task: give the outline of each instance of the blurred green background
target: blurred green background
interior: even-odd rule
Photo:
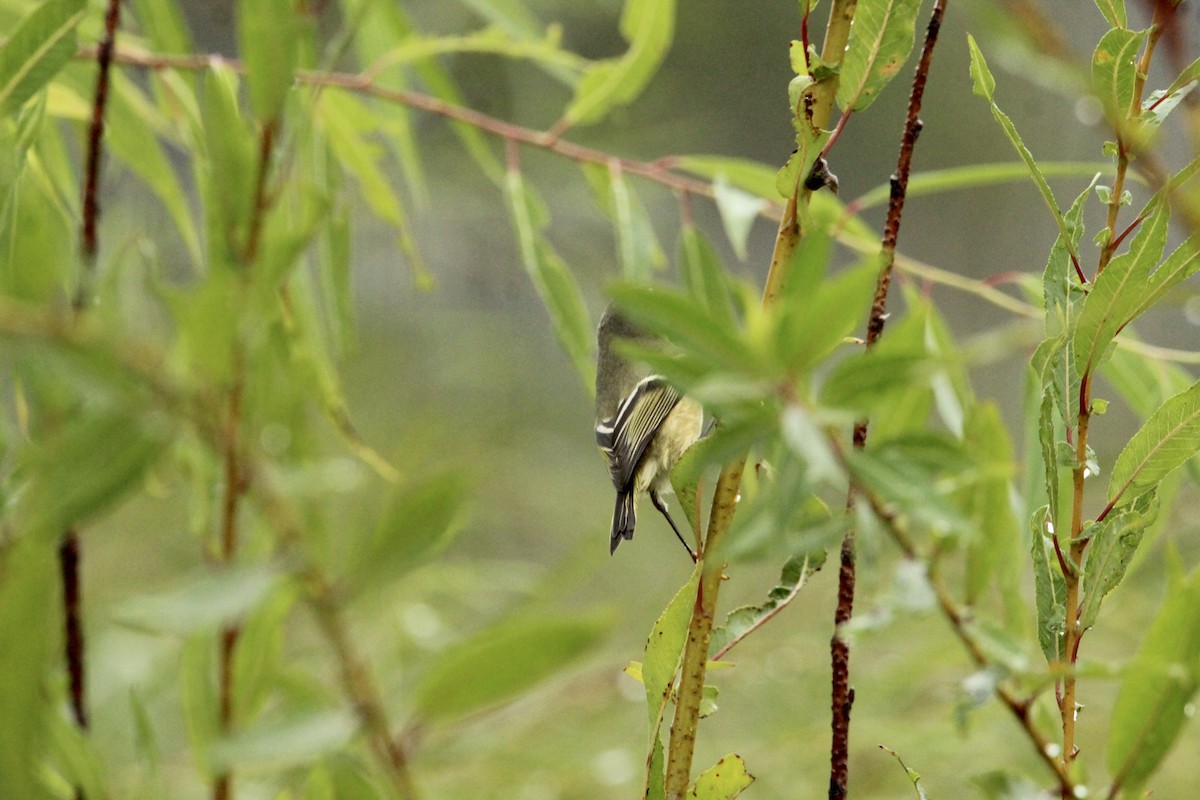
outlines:
[[[354,219],[360,346],[344,373],[350,408],[364,437],[406,472],[443,464],[466,469],[476,488],[469,525],[445,559],[352,608],[355,632],[368,650],[398,719],[425,656],[506,613],[600,609],[611,616],[612,634],[579,668],[508,707],[430,734],[413,768],[428,798],[631,798],[639,791],[646,739],[643,689],[621,669],[640,657],[650,626],[691,569],[667,527],[645,507],[637,538],[609,558],[607,542],[612,490],[594,445],[590,401],[553,336],[546,313],[519,263],[501,192],[477,171],[443,121],[415,113],[430,195],[413,209],[416,237],[437,287],[419,288],[391,233],[364,211]],[[972,776],[1000,768],[1042,769],[1007,713],[991,702],[960,723],[956,713],[971,666],[940,616],[888,612],[897,558],[888,543],[863,541],[857,615],[877,623],[854,640],[851,790],[855,798],[914,796],[901,769],[879,745],[898,751],[934,798],[973,797]],[[793,146],[786,105],[788,42],[799,34],[795,2],[691,0],[680,5],[675,44],[648,92],[600,126],[570,131],[566,138],[634,159],[707,152],[781,164]],[[178,706],[178,643],[133,632],[117,620],[129,596],[153,591],[198,562],[176,491],[165,484],[86,532],[86,589],[97,741],[112,763],[132,765],[115,787],[140,785],[129,706],[131,685],[148,705],[169,771],[162,778],[172,797],[201,797],[206,789],[192,780]],[[761,799],[823,797],[828,781],[828,667],[835,571],[827,566],[787,611],[733,652],[734,669],[714,672],[721,710],[701,727],[696,763],[701,769],[729,751],[740,752],[758,780],[746,796]],[[1104,136],[1090,107],[1030,77],[1038,67],[1009,35],[1002,7],[976,0],[951,4],[926,96],[915,171],[1015,159],[1011,148],[970,86],[964,33],[972,31],[998,71],[998,97],[1038,159],[1099,162]],[[899,244],[904,254],[978,279],[1011,271],[1040,273],[1056,233],[1032,184],[1016,184],[910,199]],[[582,284],[595,317],[617,272],[614,238],[574,162],[524,147],[521,167],[552,209],[551,238]],[[960,338],[995,345],[972,373],[980,396],[997,399],[1013,427],[1019,424],[1022,371],[1039,333],[977,299],[936,286],[931,292]],[[569,95],[532,65],[466,55],[445,59],[474,109],[537,129],[553,124]],[[886,182],[894,164],[909,79],[897,80],[868,112],[852,120],[830,162],[846,201]],[[1086,659],[1119,659],[1131,653],[1161,596],[1161,557],[1146,558],[1084,644]],[[589,57],[619,53],[619,1],[527,3],[545,23],[561,24],[566,45]],[[329,502],[347,538],[370,529],[381,486],[330,434]],[[102,237],[111,249],[166,217],[129,176],[108,171]],[[1088,678],[1080,686],[1083,760],[1100,767],[1114,682]],[[1085,60],[1106,27],[1091,0],[1052,0],[1046,7]],[[1184,350],[1200,349],[1194,304],[1186,298],[1138,328],[1149,341]],[[183,4],[203,51],[234,53],[229,3]],[[1200,736],[1191,728],[1156,783],[1158,797],[1193,797]],[[430,0],[408,4],[423,29],[445,34],[481,25],[469,4]],[[740,564],[731,569],[722,608],[759,600],[774,583],[779,564]],[[674,253],[679,203],[662,187],[633,179],[668,253]],[[773,224],[759,220],[745,262],[722,250],[731,271],[761,285],[773,240]],[[1098,456],[1108,464],[1136,422],[1117,402],[1095,431]],[[297,658],[325,659],[321,645],[302,623],[286,635]],[[1168,524],[1168,537],[1195,563],[1195,518]],[[724,241],[711,203],[693,202],[697,219],[715,241]],[[252,773],[239,780],[239,799],[270,796]],[[1067,203],[1088,180],[1055,180],[1060,203]],[[875,208],[865,218],[878,227],[884,212]]]

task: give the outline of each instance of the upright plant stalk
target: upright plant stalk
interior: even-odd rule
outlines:
[[[99,176],[109,79],[116,32],[119,22],[120,0],[109,0],[105,17],[103,37],[97,51],[97,76],[85,156],[80,239],[81,270],[72,301],[72,308],[76,315],[82,314],[90,303],[98,250]],[[83,623],[83,604],[80,563],[82,555],[78,531],[73,527],[64,532],[58,554],[63,596],[64,646],[71,714],[80,729],[86,730],[90,724],[86,696],[86,653]],[[83,798],[83,790],[76,786],[76,798]]]
[[[239,510],[242,498],[248,487],[250,471],[245,464],[240,434],[244,416],[243,403],[247,380],[244,345],[235,339],[233,358],[233,381],[226,395],[227,408],[222,446],[225,492],[222,499],[219,555],[222,565],[229,566],[236,562],[239,548]],[[270,206],[267,184],[279,121],[273,119],[264,122],[259,138],[259,148],[250,223],[239,258],[243,274],[253,267],[258,257],[266,216]],[[220,631],[218,658],[218,720],[222,733],[231,734],[235,724],[234,691],[234,657],[241,630],[240,624],[232,622]],[[229,800],[232,796],[232,773],[224,771],[214,777],[212,800]]]
[[[886,317],[886,305],[913,154],[922,125],[919,116],[925,87],[947,0],[937,0],[927,27],[923,47],[914,77],[900,147],[897,168],[890,180],[891,192],[881,245],[879,272],[867,328],[866,347],[871,349],[882,335]],[[855,529],[851,526],[844,537],[840,552],[838,591],[834,633],[831,639],[832,678],[831,683],[831,763],[829,800],[841,800],[847,796],[850,716],[854,698],[853,688],[849,684],[849,646],[843,635],[844,627],[852,617],[856,578]],[[853,445],[856,450],[866,447],[868,433],[868,421],[857,422],[853,431]],[[846,509],[848,514],[854,510],[855,492],[852,486],[847,495]]]
[[[1088,540],[1083,537],[1083,505],[1085,497],[1085,480],[1088,474],[1087,457],[1091,410],[1091,390],[1093,371],[1090,365],[1081,377],[1077,408],[1078,418],[1075,433],[1075,455],[1072,473],[1072,508],[1070,533],[1069,562],[1064,570],[1065,600],[1063,664],[1066,668],[1058,701],[1063,735],[1061,759],[1065,768],[1070,769],[1078,753],[1076,734],[1077,711],[1075,666],[1083,631],[1079,629],[1079,602],[1081,569]],[[1124,129],[1127,122],[1135,118],[1140,112],[1145,80],[1157,42],[1163,32],[1166,15],[1170,13],[1165,4],[1156,3],[1146,44],[1138,61],[1132,99],[1125,118],[1114,120],[1117,142],[1116,173],[1107,212],[1108,243],[1101,250],[1096,271],[1097,278],[1108,265],[1121,241],[1117,227],[1117,222],[1125,180],[1132,154]]]
[[[720,543],[730,526],[736,507],[745,460],[744,456],[726,465],[718,478],[707,532],[700,549],[701,578],[684,648],[675,714],[671,729],[665,780],[666,800],[680,800],[688,790],[700,707],[706,673],[711,635],[725,563],[713,561],[709,556],[720,551]],[[777,235],[763,297],[764,306],[772,303],[785,279],[792,252],[803,233],[799,225],[798,204],[800,191],[806,203],[811,191],[801,186],[788,200]],[[828,64],[839,63],[848,40],[857,0],[835,0],[830,12],[822,56]],[[827,125],[837,87],[837,77],[835,73],[814,87],[810,123],[818,129]]]

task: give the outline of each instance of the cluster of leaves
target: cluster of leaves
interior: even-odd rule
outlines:
[[[0,325],[6,374],[0,553],[0,676],[10,699],[0,717],[0,786],[5,797],[63,796],[76,786],[86,798],[161,792],[164,724],[147,710],[162,701],[156,688],[132,688],[130,712],[148,768],[131,783],[60,711],[64,701],[58,542],[80,529],[91,547],[89,526],[150,482],[190,511],[175,530],[143,531],[147,551],[173,536],[193,543],[194,557],[159,593],[122,599],[115,623],[167,642],[178,667],[178,710],[196,768],[190,781],[218,785],[233,772],[270,769],[275,785],[305,797],[410,797],[411,731],[435,729],[511,699],[567,667],[602,638],[610,622],[593,614],[502,615],[413,664],[403,679],[411,693],[386,702],[347,620],[357,606],[435,561],[465,524],[472,486],[461,472],[424,469],[402,475],[356,435],[336,367],[356,341],[351,267],[353,210],[359,201],[393,230],[419,281],[428,282],[412,239],[405,197],[385,176],[398,163],[413,197],[423,190],[408,111],[394,102],[364,100],[364,92],[403,90],[416,79],[446,102],[458,100],[454,84],[398,4],[345,1],[335,10],[345,26],[322,51],[314,16],[288,0],[238,4],[239,62],[196,56],[179,3],[139,0],[123,8],[117,60],[177,59],[143,74],[112,68],[102,157],[138,179],[170,222],[121,230],[107,226],[99,263],[91,264],[73,246],[85,213],[71,142],[87,138],[94,107],[95,59],[78,57],[81,43],[102,38],[103,10],[79,0],[49,0],[30,9],[22,2],[0,3],[7,36],[0,57]],[[674,14],[668,3],[630,3],[631,56],[586,66],[569,120],[592,118],[638,90],[661,58]],[[390,68],[357,88],[335,85],[324,77],[349,51],[363,64],[415,62],[415,69]],[[300,659],[290,636],[311,617],[324,636],[328,659]],[[370,521],[338,513],[349,504],[371,506],[382,485],[389,497]],[[482,164],[496,161],[477,129],[459,133]],[[346,472],[343,456],[329,448],[330,430],[364,466]]]

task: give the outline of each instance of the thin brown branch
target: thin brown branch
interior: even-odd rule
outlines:
[[[299,84],[341,88],[397,103],[458,122],[462,122],[505,140],[541,148],[573,160],[608,166],[616,158],[623,172],[640,176],[678,191],[713,198],[714,191],[711,183],[685,176],[671,170],[670,161],[648,162],[614,156],[610,153],[563,140],[551,131],[541,131],[505,121],[466,107],[456,105],[426,94],[409,90],[386,87],[373,82],[368,75],[329,71],[299,70],[294,77]],[[240,73],[245,69],[240,62],[213,55],[168,55],[127,48],[115,51],[114,60],[125,65],[152,70],[180,69],[187,70],[208,70],[219,63]],[[85,47],[80,54],[86,58],[92,51]]]
[[[914,150],[922,127],[920,112],[925,88],[947,1],[939,0],[935,5],[928,24],[920,57],[914,75],[900,146],[896,172],[891,178],[888,211],[882,236],[879,272],[867,327],[866,346],[872,348],[882,334],[887,316],[886,306]],[[850,647],[843,634],[845,627],[852,619],[856,582],[856,531],[851,527],[845,535],[840,550],[837,601],[834,618],[834,632],[830,642],[831,664],[831,738],[829,800],[842,800],[848,794],[848,766],[851,714],[855,693],[850,684]],[[865,448],[868,436],[868,421],[862,420],[853,429],[853,446],[857,449]],[[855,493],[853,486],[847,494],[846,513],[853,513]]]
[[[97,51],[97,74],[84,168],[83,213],[80,234],[81,267],[72,302],[75,315],[79,315],[89,304],[98,250],[99,176],[110,69],[120,11],[120,0],[109,0],[105,17],[103,37]],[[78,533],[74,528],[64,532],[59,549],[59,566],[63,595],[64,656],[66,664],[71,713],[79,728],[86,730],[89,725],[86,691],[86,653],[83,620],[83,604],[80,562],[81,546]],[[83,800],[82,788],[76,786],[75,797]]]

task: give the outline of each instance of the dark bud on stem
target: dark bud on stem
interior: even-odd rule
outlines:
[[[808,191],[817,191],[823,188],[829,188],[832,193],[837,194],[838,188],[838,178],[829,171],[828,161],[822,157],[817,159],[804,185]]]

